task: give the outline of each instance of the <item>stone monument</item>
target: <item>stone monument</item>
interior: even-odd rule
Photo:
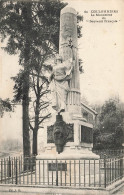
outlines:
[[[52,97],[53,97],[52,106],[55,111],[46,127],[46,134],[44,135],[45,145],[45,152],[37,156],[37,159],[64,159],[68,158],[73,159],[83,159],[87,158],[89,159],[93,158],[98,159],[96,158],[100,158],[92,152],[92,132],[93,124],[87,123],[83,116],[81,112],[80,84],[79,77],[79,62],[78,58],[77,29],[77,15],[76,10],[67,6],[61,10],[60,21],[60,31],[59,50],[59,54],[57,57],[56,63],[53,67],[53,70],[50,77],[50,82],[51,80],[50,86]]]

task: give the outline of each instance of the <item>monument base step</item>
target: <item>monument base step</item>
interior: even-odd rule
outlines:
[[[60,160],[65,159],[71,159],[69,160],[80,159],[78,160],[83,159],[99,159],[100,157],[101,156],[97,155],[91,151],[87,149],[82,149],[78,150],[79,149],[75,150],[70,150],[63,152],[59,154],[54,150],[49,151],[42,153],[38,155],[37,155],[36,159],[59,159],[57,160],[62,159]]]

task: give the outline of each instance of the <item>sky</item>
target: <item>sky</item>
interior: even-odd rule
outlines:
[[[78,42],[78,46],[79,56],[83,61],[83,65],[84,73],[80,75],[80,88],[82,96],[85,96],[90,104],[102,103],[110,97],[119,95],[119,98],[124,102],[124,97],[123,93],[124,89],[124,45],[123,47],[124,39],[124,13],[123,15],[124,1],[122,0],[71,0],[73,1],[68,0],[63,2],[68,2],[69,6],[73,7],[81,15],[83,15],[84,19],[82,23],[82,33],[83,35]],[[4,99],[10,97],[10,100],[13,96],[13,88],[14,82],[10,78],[18,73],[20,67],[18,64],[18,56],[10,56],[0,49],[0,97]],[[116,20],[119,22],[110,23],[112,22],[94,23],[87,22],[90,20],[99,20],[103,18],[99,16],[91,16],[91,10],[118,10],[118,12],[111,17],[107,17],[107,20]],[[6,124],[7,119],[6,116],[2,122],[2,127],[6,127],[6,131],[8,131],[8,136],[12,136],[12,132],[8,130],[15,127],[11,124]],[[17,131],[18,129],[17,124],[20,124],[20,117],[22,117],[20,107],[20,113],[17,109],[16,116],[17,120],[16,123]],[[1,46],[5,46],[2,43]]]
[[[79,25],[82,25],[82,32],[83,36],[78,41],[79,56],[83,61],[84,73],[80,75],[80,82],[81,94],[86,97],[90,104],[103,103],[107,99],[113,95],[119,95],[120,99],[124,101],[124,94],[123,96],[124,86],[123,87],[124,80],[123,76],[124,72],[124,56],[123,47],[124,35],[123,37],[124,31],[124,19],[123,15],[124,1],[118,0],[119,1],[113,0],[104,0],[106,1],[98,0],[71,0],[73,1],[68,0],[63,2],[68,2],[68,5],[76,9],[77,12],[84,17],[83,22]],[[13,94],[13,86],[14,82],[10,78],[18,73],[20,67],[18,64],[18,56],[10,56],[1,50],[0,55],[1,66],[0,69],[0,95],[3,99],[8,97],[12,98]],[[115,19],[119,19],[117,23],[90,23],[86,20],[101,18],[99,17],[91,17],[91,10],[118,10],[118,13],[111,18]],[[88,14],[83,12],[88,11]]]
[[[79,57],[83,59],[84,74],[80,74],[81,90],[81,94],[86,97],[91,104],[102,103],[110,97],[112,96],[119,95],[120,99],[124,101],[124,51],[124,16],[123,11],[124,5],[124,1],[104,0],[106,1],[98,0],[85,0],[81,1],[77,0],[78,1],[69,1],[69,5],[77,10],[84,18],[82,25],[83,26],[82,31],[83,37],[78,41],[79,45]],[[93,16],[91,18],[91,10],[118,10],[118,13],[113,15],[112,17],[107,17],[107,19],[118,20],[118,23],[90,23],[86,20],[96,19],[100,19],[103,17]],[[88,11],[88,13],[84,13],[84,11]]]

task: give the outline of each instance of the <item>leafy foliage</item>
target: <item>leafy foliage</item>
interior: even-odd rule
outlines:
[[[59,1],[39,0],[41,1],[35,2],[26,2],[20,1],[16,2],[8,1],[0,1],[0,33],[2,37],[2,41],[6,38],[8,38],[7,45],[5,49],[9,54],[13,54],[20,53],[19,60],[22,65],[27,54],[27,49],[26,51],[25,44],[27,44],[30,48],[30,55],[31,59],[30,63],[34,57],[35,56],[42,55],[41,51],[44,50],[42,51],[48,52],[48,47],[52,46],[50,50],[58,49],[59,39],[59,23],[60,11],[66,4]],[[28,43],[25,42],[28,37]],[[29,13],[29,9],[30,7],[30,11]]]
[[[100,130],[104,132],[111,132],[109,133],[115,132],[116,128],[121,125],[123,124],[124,118],[124,110],[122,106],[121,108],[121,104],[120,104],[114,100],[110,99],[111,100],[104,102],[106,103],[102,106],[102,110],[100,116]]]
[[[94,148],[99,149],[109,149],[109,148],[113,149],[121,147],[123,142],[124,130],[124,104],[113,99],[108,99],[110,100],[106,101],[104,105],[102,106],[101,111],[99,118],[99,123],[97,129],[94,130],[93,143],[94,141]]]
[[[10,100],[8,98],[4,100],[3,101],[0,97],[0,116],[3,117],[5,111],[6,112],[11,112],[13,110],[12,107]]]

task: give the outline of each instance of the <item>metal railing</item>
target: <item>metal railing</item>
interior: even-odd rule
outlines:
[[[111,159],[104,159],[104,171],[105,177],[104,175],[105,179],[105,187],[106,187],[123,178],[124,174],[124,158],[113,158]]]
[[[0,184],[9,184],[28,185],[59,186],[63,186],[83,188],[87,187],[88,188],[94,187],[99,188],[105,188],[118,180],[122,179],[124,175],[124,158],[101,159],[77,159],[73,160],[67,159],[58,160],[54,159],[47,160],[43,159],[35,159],[35,157],[25,158],[19,157],[21,158],[10,158],[4,159],[0,161]]]
[[[121,157],[124,156],[124,148],[121,149],[114,149],[116,150],[112,149],[111,150],[109,149],[95,150],[92,151],[100,156],[100,158],[104,158],[105,154],[107,158]]]

